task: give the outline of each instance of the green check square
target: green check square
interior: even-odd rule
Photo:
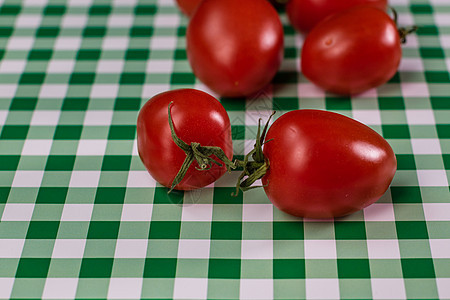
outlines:
[[[143,15],[154,15],[157,11],[157,7],[154,5],[149,5],[139,4],[137,5],[136,5],[134,10],[134,14],[138,16]]]
[[[273,224],[273,239],[276,240],[302,240],[304,237],[304,229],[303,222],[297,221],[299,222],[278,222],[274,221]]]
[[[450,81],[450,76],[448,72],[438,71],[425,71],[425,76],[427,83],[449,83]]]
[[[69,83],[72,84],[93,84],[95,80],[96,74],[94,73],[72,73]]]
[[[25,139],[27,136],[29,130],[29,126],[27,125],[4,125],[1,132],[0,139]]]
[[[152,239],[178,239],[180,235],[180,232],[181,222],[177,221],[152,221],[150,227],[149,238]]]
[[[21,11],[22,7],[19,5],[2,5],[4,6],[0,7],[0,15],[18,15]]]
[[[102,167],[102,171],[126,171],[130,170],[131,158],[131,156],[119,155],[106,155],[103,160]]]
[[[72,171],[74,166],[75,160],[75,156],[73,155],[50,155],[47,160],[47,162],[45,168],[46,171]]]
[[[51,50],[47,50],[43,49],[44,50],[31,50],[28,57],[29,60],[48,60],[52,57],[53,53]]]
[[[17,271],[15,276],[18,278],[45,278],[48,272],[51,259],[49,258],[21,258],[18,266]]]
[[[84,126],[78,125],[58,125],[55,130],[54,139],[59,140],[76,140],[80,139],[83,127]]]
[[[0,187],[0,204],[2,203],[6,203],[8,199],[9,194],[11,189],[10,187]]]
[[[60,29],[57,27],[39,27],[36,33],[36,36],[39,38],[53,38],[58,36]]]
[[[379,108],[382,110],[401,110],[405,109],[405,106],[404,101],[402,97],[380,97],[378,98]]]
[[[427,225],[425,221],[397,221],[396,223],[397,235],[399,239],[428,239],[428,234]]]
[[[146,74],[144,73],[122,73],[121,77],[120,78],[120,84],[143,84],[145,81]]]
[[[273,259],[273,279],[296,279],[305,278],[305,259]]]
[[[243,202],[243,197],[242,193],[240,193],[236,196],[235,197],[231,197],[229,196],[237,190],[233,187],[215,187],[213,193],[214,191],[213,198],[213,203],[216,204],[242,204]]]
[[[88,108],[89,102],[89,98],[65,98],[62,106],[62,110],[65,111],[84,111]]]
[[[97,26],[99,27],[85,27],[82,34],[84,36],[82,37],[91,38],[95,38],[104,37],[106,33],[106,29],[105,27],[101,27]]]
[[[292,71],[279,71],[275,76],[272,81],[272,83],[277,84],[286,84],[290,83],[293,84],[298,82],[298,72]]]
[[[446,110],[450,109],[450,97],[430,97],[431,105],[434,111],[435,110]]]
[[[445,57],[445,55],[444,51],[440,48],[426,47],[420,47],[419,50],[420,56],[424,59],[444,59]]]
[[[195,75],[191,73],[172,73],[170,81],[171,84],[194,84],[196,79]]]
[[[357,221],[354,221],[350,222],[336,222],[334,223],[335,231],[335,236],[337,240],[351,240],[366,239],[366,235],[365,224],[364,222]]]
[[[13,28],[11,27],[0,27],[0,37],[5,38],[11,36],[12,32],[13,32]]]
[[[419,187],[401,187],[391,186],[390,190],[391,190],[392,203],[422,203],[422,201],[421,192]]]
[[[112,125],[109,130],[108,139],[116,140],[117,139],[129,139],[133,140],[135,138],[136,130],[136,126],[134,125]]]
[[[82,49],[78,51],[76,58],[78,60],[97,60],[100,58],[101,54],[101,50],[93,49]]]
[[[82,278],[110,278],[112,270],[114,261],[113,258],[83,258],[81,265],[79,277]]]
[[[242,222],[229,222],[217,221],[213,221],[211,226],[211,239],[232,240],[240,240],[242,237]]]
[[[396,154],[397,162],[397,169],[400,170],[416,170],[416,166],[415,162],[414,155],[406,154]]]
[[[118,236],[119,229],[120,223],[119,221],[91,221],[89,227],[87,238],[90,239],[116,239]]]
[[[450,124],[437,124],[436,127],[439,139],[450,139]]]
[[[29,226],[26,238],[29,239],[55,239],[57,235],[59,226],[59,221],[32,221]]]
[[[174,60],[178,61],[187,60],[187,53],[185,49],[183,48],[181,49],[175,49],[174,54]]]
[[[144,274],[144,278],[171,278],[175,277],[177,265],[177,259],[173,258],[145,258]]]
[[[383,137],[387,139],[408,139],[410,138],[410,134],[409,129],[407,125],[403,125],[397,124],[399,125],[382,125],[382,129]]]
[[[435,274],[433,262],[432,258],[402,258],[401,261],[402,269],[404,278],[435,278]]]
[[[56,16],[65,14],[66,10],[66,6],[62,5],[50,5],[46,6],[43,12],[44,15],[49,15]]]
[[[295,97],[273,97],[273,104],[272,109],[278,111],[286,111],[295,110],[299,108],[299,103],[297,98]]]
[[[20,155],[1,155],[0,158],[0,171],[16,171],[18,167],[20,159]]]
[[[38,99],[34,97],[30,97],[26,98],[14,98],[12,102],[11,103],[10,110],[16,110],[20,111],[25,110],[25,111],[30,110],[34,110],[36,107]]]
[[[154,31],[153,27],[145,26],[135,26],[131,27],[129,34],[130,37],[150,37],[153,35],[153,31]]]
[[[126,190],[125,188],[117,187],[99,187],[97,190],[95,198],[95,203],[102,204],[123,204],[125,196]]]
[[[351,110],[352,108],[350,97],[343,97],[345,96],[339,97],[335,97],[327,96],[325,99],[325,103],[327,111],[328,110]]]
[[[337,262],[338,274],[339,278],[370,278],[370,274],[369,261],[368,259],[338,259]]]
[[[111,13],[112,7],[107,5],[94,5],[90,7],[89,11],[89,15],[107,15]]]
[[[410,7],[411,12],[414,14],[432,14],[433,12],[433,8],[431,5],[427,4],[411,4]]]
[[[150,50],[146,49],[128,49],[125,54],[125,60],[148,60],[150,55]]]
[[[41,84],[44,82],[46,74],[44,73],[23,73],[20,79],[19,83],[22,84]]]
[[[208,274],[208,278],[231,279],[239,279],[241,272],[241,259],[210,259],[209,261]]]
[[[43,204],[64,204],[67,195],[68,189],[67,187],[41,187],[39,190],[36,200],[36,203]]]

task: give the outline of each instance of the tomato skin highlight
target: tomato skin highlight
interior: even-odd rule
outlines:
[[[291,25],[298,31],[306,33],[313,29],[319,22],[325,19],[325,18],[334,14],[359,5],[367,5],[378,8],[382,10],[387,10],[387,0],[343,0],[345,1],[337,0],[289,0],[286,6],[286,12]]]
[[[175,130],[178,137],[188,144],[192,142],[197,142],[204,146],[219,146],[230,160],[233,156],[230,120],[225,110],[219,101],[207,93],[193,89],[180,89],[161,93],[149,99],[140,110],[137,122],[137,143],[139,155],[143,163],[150,174],[155,180],[169,189],[186,156],[185,152],[176,145],[172,138],[168,118],[168,105],[172,101],[171,112]],[[213,164],[210,170],[195,170],[198,165],[195,161],[189,168],[184,178],[174,189],[181,190],[191,190],[206,186],[214,182],[226,172],[226,166],[220,167]]]
[[[325,90],[333,93],[345,95],[355,95],[384,84],[396,74],[402,54],[400,37],[395,22],[384,12],[375,8],[364,6],[359,6],[334,15],[320,23],[309,33],[305,40],[301,53],[301,68],[303,73],[309,80]]]
[[[191,17],[195,11],[195,10],[202,0],[176,0],[176,2],[178,6],[182,13],[188,17]]]
[[[254,0],[250,1],[232,0],[205,0],[198,7],[191,19],[187,28],[186,39],[187,56],[191,67],[196,77],[212,90],[222,96],[234,97],[250,95],[265,87],[273,78],[280,67],[284,52],[283,27],[277,12],[267,0]]]
[[[376,201],[387,191],[396,171],[396,157],[390,145],[377,133],[366,125],[340,114],[318,110],[297,110],[286,113],[277,119],[268,130],[263,151],[264,155],[269,163],[268,171],[262,180],[266,194],[273,204],[282,211],[295,216],[320,219],[344,216],[360,210]]]

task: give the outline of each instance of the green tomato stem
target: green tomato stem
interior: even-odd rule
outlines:
[[[168,106],[168,117],[171,134],[173,140],[178,147],[186,153],[186,157],[183,163],[173,181],[171,187],[168,192],[169,193],[182,181],[192,163],[196,161],[198,165],[195,170],[204,171],[211,169],[213,163],[221,167],[223,163],[226,167],[228,172],[231,172],[231,169],[235,169],[236,165],[229,159],[221,148],[216,146],[201,146],[198,142],[193,142],[189,145],[177,136],[175,130],[171,113],[171,107],[174,102],[170,102]],[[219,162],[210,156],[215,155],[219,160]]]

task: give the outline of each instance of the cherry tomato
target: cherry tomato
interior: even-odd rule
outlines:
[[[186,36],[187,44],[187,55],[194,74],[209,88],[220,95],[232,97],[249,95],[258,91],[270,83],[280,66],[283,56],[283,28],[277,12],[267,0],[253,0],[249,1],[235,0],[208,0],[201,3],[192,17],[189,23]]]
[[[202,0],[176,0],[178,6],[182,13],[189,17],[192,16],[192,15],[199,4]]]
[[[322,20],[331,15],[345,10],[358,5],[369,5],[384,10],[387,8],[387,0],[289,0],[286,6],[286,12],[289,20],[292,26],[299,31],[307,33]]]
[[[331,16],[317,25],[306,37],[301,54],[301,68],[304,75],[312,82],[326,90],[334,93],[347,95],[360,93],[383,84],[394,76],[398,68],[402,54],[400,37],[395,22],[383,11],[369,6],[359,6]]]
[[[172,137],[168,117],[168,105],[173,102],[170,108],[175,131],[178,137],[186,143],[198,142],[202,146],[215,146],[220,147],[228,158],[232,160],[233,150],[232,145],[230,120],[223,106],[215,98],[204,92],[192,89],[180,89],[161,93],[153,97],[142,107],[137,120],[137,143],[139,155],[146,168],[154,179],[166,187],[171,187],[173,181],[181,167],[186,157],[186,153],[177,146]],[[199,166],[195,161],[189,168],[183,179],[175,188],[179,190],[190,190],[206,186],[215,181],[226,172],[226,167],[213,164],[209,170],[198,170]]]
[[[366,125],[340,114],[319,110],[296,110],[284,114],[275,121],[267,132],[263,153],[269,167],[262,181],[266,194],[276,207],[289,214],[296,216],[312,218],[327,218],[344,216],[360,210],[378,200],[388,188],[396,171],[396,158],[390,145],[377,133]]]

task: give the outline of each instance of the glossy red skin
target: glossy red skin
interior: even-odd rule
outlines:
[[[394,21],[384,12],[375,8],[364,6],[359,6],[334,15],[320,23],[309,33],[305,40],[301,54],[301,68],[303,73],[311,82],[332,93],[347,95],[358,94],[381,85],[385,83],[394,76],[399,66],[402,54],[400,38]]]
[[[350,8],[360,5],[369,5],[383,10],[387,10],[387,0],[290,0],[286,5],[286,12],[291,25],[298,31],[306,33],[308,32],[321,21],[327,17]]]
[[[276,207],[285,212],[295,216],[320,219],[344,216],[360,210],[378,200],[387,190],[396,171],[396,159],[393,151],[389,144],[377,133],[367,126],[343,115],[319,110],[298,110],[286,113],[276,120],[267,132],[266,141],[273,139],[264,145],[263,152],[270,165],[268,171],[262,180],[266,194]]]
[[[178,147],[172,139],[168,119],[168,104],[173,101],[171,112],[176,134],[187,143],[198,142],[203,146],[217,146],[223,149],[228,158],[232,159],[233,153],[230,120],[221,103],[207,93],[192,89],[181,89],[161,93],[151,98],[141,109],[137,121],[137,142],[138,150],[141,160],[152,177],[163,186],[170,187],[186,156],[185,152]],[[226,172],[225,166],[220,167],[214,164],[210,170],[200,171],[194,168],[199,166],[195,161],[190,167],[185,177],[175,188],[179,190],[190,190],[206,186],[214,182]]]
[[[191,17],[195,10],[202,0],[176,0],[178,6],[182,13],[189,17]]]
[[[269,84],[279,68],[283,57],[283,28],[277,12],[268,0],[253,0],[249,1],[235,0],[205,0],[199,5],[188,26],[186,35],[187,45],[187,56],[194,73],[202,82],[212,90],[222,96],[234,97],[245,96],[255,93]]]

